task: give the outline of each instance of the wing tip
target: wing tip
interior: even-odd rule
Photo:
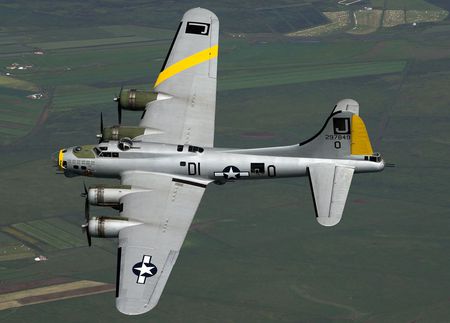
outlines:
[[[340,221],[342,217],[320,217],[320,216],[316,218],[318,223],[323,226],[327,227],[331,227],[337,225]]]
[[[186,11],[183,17],[183,20],[185,20],[185,18],[189,17],[190,19],[194,17],[199,17],[197,18],[203,17],[210,16],[211,20],[212,19],[218,20],[218,17],[211,11],[205,8],[197,7],[196,8],[188,9],[190,10]]]
[[[354,114],[359,115],[359,104],[356,100],[348,98],[347,99],[343,99],[338,102],[335,107],[333,111],[333,112],[340,111],[349,111],[353,113]]]
[[[151,302],[147,304],[147,303],[142,302],[142,300],[138,300],[117,298],[116,301],[116,306],[117,310],[123,314],[131,316],[136,315],[140,315],[148,312],[154,308],[157,304],[158,302],[155,303]]]

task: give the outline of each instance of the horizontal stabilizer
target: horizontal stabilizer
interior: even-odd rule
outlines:
[[[311,166],[308,168],[311,187],[315,208],[317,220],[322,226],[334,226],[341,220],[344,208],[351,182],[354,171],[353,167],[330,164],[317,164]]]

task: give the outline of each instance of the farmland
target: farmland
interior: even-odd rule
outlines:
[[[32,288],[0,294],[0,311],[7,309],[21,307],[21,306],[37,304],[58,300],[65,299],[87,295],[90,295],[112,291],[112,285],[90,281],[79,281],[73,282],[56,284],[43,287]]]
[[[314,28],[326,29],[339,15],[321,15],[325,12],[355,12],[370,4],[375,11],[400,10],[408,22],[416,12],[450,10],[445,1],[399,0],[373,0],[345,7],[334,1],[283,1],[278,6],[262,1],[226,2],[164,3],[131,1],[126,15],[119,1],[84,1],[33,2],[22,0],[0,5],[0,68],[0,130],[2,218],[0,227],[0,321],[4,322],[84,322],[94,319],[103,322],[447,322],[450,315],[448,303],[450,285],[448,176],[450,159],[448,133],[450,94],[450,23],[448,18],[412,26],[383,27],[385,16],[374,19],[358,20],[366,26],[378,24],[370,33],[347,33],[353,26],[353,21],[318,34],[289,37],[283,34]],[[83,179],[88,185],[118,181],[87,178],[68,179],[56,173],[49,155],[61,147],[96,142],[101,111],[106,125],[117,123],[116,106],[112,99],[121,86],[151,89],[166,54],[180,16],[188,7],[199,5],[215,10],[221,20],[215,145],[221,147],[247,147],[295,144],[317,132],[337,101],[348,96],[358,100],[373,145],[393,167],[380,174],[355,175],[342,222],[332,229],[322,228],[316,222],[307,178],[209,186],[158,306],[149,314],[131,318],[119,314],[113,305],[117,246],[115,239],[95,239],[89,249],[80,225],[84,220]],[[140,113],[124,112],[124,124],[136,125]],[[116,210],[92,207],[92,215],[116,215]],[[12,63],[33,67],[23,70],[6,70]],[[34,101],[26,96],[39,91],[45,96]],[[47,257],[47,261],[33,261],[38,254]],[[33,53],[40,48],[44,55]]]

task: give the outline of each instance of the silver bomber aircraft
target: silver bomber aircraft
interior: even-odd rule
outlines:
[[[382,171],[385,165],[379,153],[374,153],[363,121],[359,115],[359,104],[350,98],[338,102],[320,131],[308,140],[287,146],[249,149],[214,148],[214,134],[219,23],[215,13],[195,7],[184,14],[152,92],[123,89],[117,99],[119,110],[119,126],[103,128],[99,144],[72,147],[60,150],[54,158],[59,168],[69,177],[79,175],[120,179],[120,185],[112,186],[98,185],[85,189],[86,203],[86,222],[83,226],[90,246],[92,237],[118,237],[118,250],[116,292],[116,306],[120,312],[130,315],[142,314],[154,308],[160,298],[207,185],[213,183],[220,184],[245,180],[309,176],[317,221],[324,226],[335,226],[341,219],[353,174]],[[138,127],[120,126],[121,109],[142,110],[143,114]],[[112,207],[120,212],[117,217],[89,217],[89,205]]]

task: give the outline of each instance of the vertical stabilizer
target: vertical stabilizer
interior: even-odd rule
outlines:
[[[312,137],[296,145],[251,149],[246,149],[244,153],[259,155],[266,155],[313,158],[342,159],[351,159],[354,155],[365,156],[373,156],[373,151],[365,125],[359,114],[359,105],[355,100],[349,99],[345,99],[338,102],[320,130]]]
[[[351,99],[345,99],[338,102],[322,128],[315,136],[299,144],[299,155],[323,158],[334,158],[338,159],[345,158],[349,158],[353,155],[372,155],[373,151],[367,131],[363,121],[359,115],[359,104],[355,101]]]

